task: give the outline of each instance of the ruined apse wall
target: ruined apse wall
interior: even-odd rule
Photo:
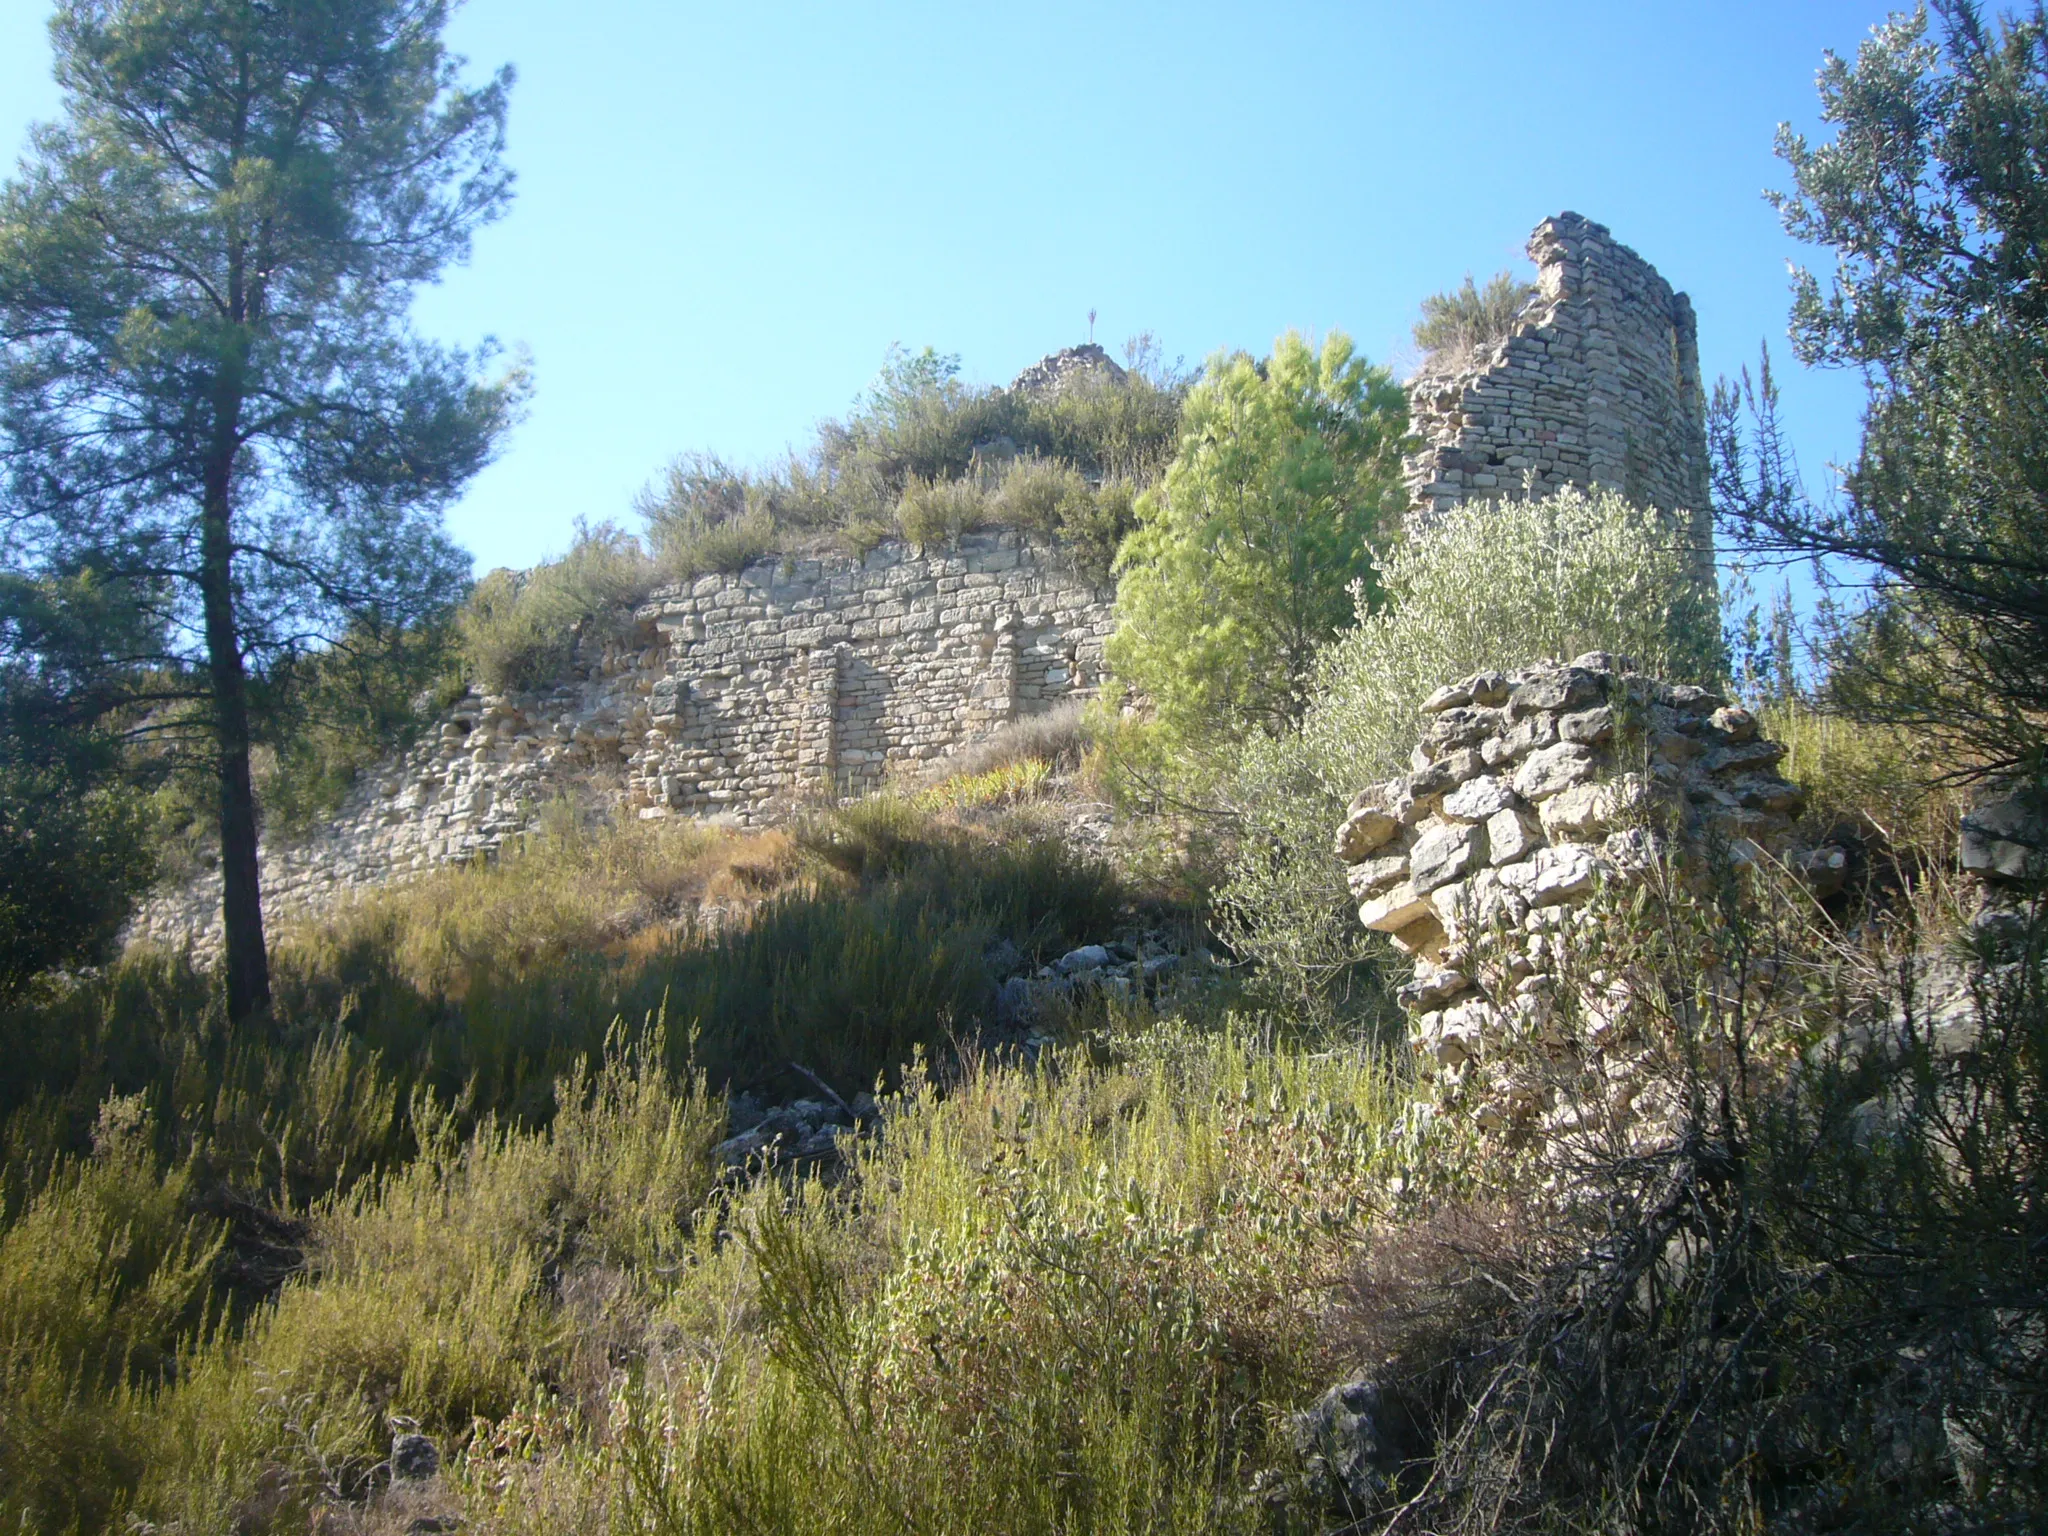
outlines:
[[[1509,337],[1481,356],[1435,372],[1427,367],[1410,382],[1412,428],[1424,445],[1405,462],[1415,519],[1425,520],[1463,502],[1574,487],[1610,489],[1674,515],[1705,570],[1712,570],[1712,527],[1696,321],[1690,301],[1600,224],[1565,212],[1538,225],[1527,247],[1539,269],[1538,292]]]
[[[865,793],[894,772],[938,759],[1004,724],[1095,693],[1101,684],[1103,643],[1114,627],[1114,591],[1074,567],[1063,553],[1014,531],[980,531],[943,550],[888,541],[863,556],[779,557],[654,593],[626,639],[584,643],[569,674],[543,693],[466,696],[409,751],[361,778],[333,820],[296,844],[267,843],[260,856],[268,916],[327,907],[356,889],[493,852],[535,825],[546,803],[563,796],[649,818],[684,815],[759,826],[800,803]],[[212,949],[220,940],[218,873],[206,873],[152,895],[130,929],[133,936]]]

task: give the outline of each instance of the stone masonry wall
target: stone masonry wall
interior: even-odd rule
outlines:
[[[1575,1062],[1620,1115],[1644,1089],[1646,1050],[1618,993],[1578,999],[1575,1015],[1597,1025],[1576,1040],[1552,1032],[1557,1001],[1566,944],[1584,944],[1582,909],[1601,886],[1629,882],[1651,866],[1667,839],[1720,849],[1738,863],[1781,859],[1819,896],[1840,888],[1846,858],[1838,847],[1802,848],[1789,841],[1803,793],[1775,771],[1785,747],[1760,738],[1756,718],[1705,689],[1647,678],[1604,652],[1571,661],[1476,675],[1442,688],[1422,707],[1427,718],[1411,773],[1360,792],[1335,839],[1362,922],[1415,958],[1415,977],[1401,994],[1421,1064],[1440,1102],[1468,1113],[1486,1131],[1549,1130],[1573,1107],[1552,1102],[1549,1078],[1517,1070],[1526,1049]]]
[[[892,771],[937,759],[1008,722],[1093,693],[1101,682],[1103,643],[1114,627],[1114,590],[1096,585],[1052,550],[1007,531],[965,534],[954,549],[922,553],[901,543],[884,544],[864,559],[820,558],[758,563],[737,578],[709,577],[660,595],[645,609],[667,641],[669,673],[651,689],[641,750],[632,758],[628,799],[649,811],[733,815],[751,824],[798,800],[856,796],[879,787]]]
[[[1537,225],[1527,249],[1539,268],[1538,293],[1509,336],[1485,355],[1437,373],[1426,369],[1410,382],[1412,425],[1423,446],[1406,461],[1414,517],[1423,520],[1463,502],[1522,494],[1526,487],[1541,495],[1567,486],[1610,489],[1674,515],[1706,570],[1713,569],[1704,415],[1693,306],[1637,254],[1616,242],[1605,227],[1566,212]]]
[[[494,852],[533,826],[546,803],[561,796],[648,818],[688,814],[748,827],[769,822],[798,804],[867,793],[893,772],[939,759],[1005,724],[1093,694],[1101,684],[1103,642],[1114,627],[1113,592],[1076,570],[1059,552],[1012,531],[981,531],[944,550],[887,542],[867,554],[761,560],[736,576],[713,575],[658,592],[637,613],[628,639],[582,644],[570,675],[540,694],[470,695],[447,712],[412,749],[359,780],[331,822],[297,843],[265,842],[262,869],[267,915],[322,908],[363,887]],[[211,949],[219,943],[219,879],[216,872],[158,891],[137,915],[132,936]]]
[[[544,693],[465,698],[410,751],[362,778],[332,822],[301,842],[264,848],[265,899],[273,911],[321,906],[360,886],[496,851],[558,796],[603,803],[643,817],[690,815],[758,826],[802,802],[862,795],[895,771],[940,758],[1009,721],[1094,692],[1101,682],[1103,642],[1114,627],[1114,592],[1014,531],[979,531],[940,551],[889,541],[867,554],[775,559],[654,594],[627,640],[584,644],[569,675]],[[1598,224],[1565,213],[1538,226],[1528,248],[1540,267],[1540,292],[1510,336],[1472,366],[1411,381],[1413,425],[1424,446],[1407,464],[1418,519],[1465,501],[1570,486],[1613,488],[1678,515],[1712,573],[1702,406],[1691,304]],[[131,931],[157,940],[218,942],[218,879],[204,876],[154,895]],[[1095,346],[1056,354],[1019,377],[1015,388],[1059,389],[1073,376],[1121,373]]]

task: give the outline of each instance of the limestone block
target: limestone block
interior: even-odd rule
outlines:
[[[1356,807],[1341,826],[1336,841],[1336,854],[1347,863],[1357,863],[1367,858],[1391,840],[1400,830],[1402,822],[1381,806],[1369,804]]]
[[[1507,707],[1510,716],[1517,719],[1533,713],[1557,713],[1576,709],[1601,701],[1601,689],[1597,677],[1589,671],[1575,668],[1543,669],[1519,684],[1511,692]]]
[[[1739,707],[1729,706],[1714,711],[1709,721],[1711,728],[1732,743],[1746,743],[1754,740],[1758,732],[1758,722],[1752,713]]]
[[[1536,802],[1594,778],[1598,762],[1592,749],[1582,744],[1569,742],[1536,750],[1517,769],[1513,781],[1514,791],[1526,801]]]
[[[1559,735],[1563,741],[1591,745],[1604,744],[1613,740],[1615,725],[1612,709],[1604,705],[1596,708],[1566,715],[1559,719]]]
[[[1516,722],[1500,741],[1505,760],[1514,760],[1556,744],[1559,740],[1556,716],[1546,713],[1529,716]]]
[[[1721,695],[1696,685],[1686,684],[1663,685],[1657,692],[1657,701],[1685,714],[1708,717],[1727,702]]]
[[[1360,922],[1367,929],[1380,932],[1395,933],[1424,918],[1435,919],[1435,913],[1427,896],[1417,892],[1410,882],[1404,880],[1399,884],[1362,904],[1359,909]]]
[[[1664,730],[1652,733],[1649,742],[1650,751],[1654,760],[1682,768],[1702,755],[1707,749],[1697,737],[1677,730]]]
[[[1485,830],[1483,826],[1457,823],[1439,823],[1424,828],[1409,856],[1410,883],[1419,894],[1426,894],[1465,876],[1486,864]]]
[[[1526,897],[1533,907],[1547,907],[1592,890],[1602,864],[1592,848],[1580,844],[1545,847],[1534,852],[1528,860],[1501,868],[1498,873],[1502,885]]]
[[[1486,765],[1479,753],[1468,748],[1461,748],[1418,767],[1408,778],[1408,787],[1411,794],[1419,800],[1439,795],[1477,776],[1484,771]]]
[[[1632,774],[1608,782],[1578,784],[1544,800],[1538,809],[1544,832],[1554,840],[1570,839],[1591,840],[1601,837],[1626,814],[1641,806],[1648,791],[1644,779]]]
[[[1493,776],[1479,776],[1468,781],[1446,795],[1442,808],[1443,814],[1450,819],[1463,822],[1482,822],[1515,804],[1515,794],[1506,780]]]
[[[2048,879],[2048,800],[2022,791],[1987,800],[1964,814],[1961,821],[1961,865],[1965,871],[1998,881],[2012,882]]]
[[[1715,775],[1756,772],[1773,768],[1785,755],[1787,749],[1778,742],[1752,740],[1743,743],[1713,748],[1708,752],[1702,765],[1703,771]]]
[[[1486,826],[1490,862],[1496,866],[1514,863],[1527,857],[1544,844],[1545,840],[1536,815],[1526,808],[1517,806],[1502,810],[1488,819]]]
[[[1442,686],[1429,695],[1420,706],[1420,711],[1425,714],[1436,714],[1442,711],[1467,705],[1473,701],[1473,694],[1468,684],[1455,683]]]
[[[1445,930],[1433,912],[1428,912],[1388,935],[1394,946],[1403,954],[1425,960],[1434,960],[1441,955],[1446,939]]]
[[[1475,706],[1461,706],[1446,709],[1438,713],[1425,732],[1423,740],[1432,757],[1457,748],[1474,747],[1497,732],[1502,722],[1497,711]]]

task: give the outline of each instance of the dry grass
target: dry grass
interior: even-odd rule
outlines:
[[[279,933],[280,949],[314,958],[368,943],[386,949],[406,978],[422,990],[460,1001],[480,976],[503,978],[590,956],[642,961],[706,928],[732,927],[766,902],[801,889],[818,873],[784,832],[736,833],[671,819],[590,825],[559,805],[544,816],[541,828],[494,861],[444,868],[404,884],[378,888],[331,914],[299,920]]]

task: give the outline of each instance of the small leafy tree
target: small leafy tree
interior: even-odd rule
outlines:
[[[1919,10],[1878,27],[1852,62],[1828,54],[1818,82],[1832,141],[1817,145],[1781,127],[1777,151],[1791,168],[1796,189],[1775,199],[1789,232],[1829,253],[1833,276],[1798,273],[1790,326],[1796,355],[1806,365],[1856,369],[1870,388],[1861,448],[1836,498],[1815,501],[1802,484],[1781,426],[1767,358],[1760,379],[1718,387],[1711,422],[1717,508],[1739,541],[1766,556],[1817,559],[1838,580],[1871,583],[1869,600],[1834,607],[1823,632],[1834,701],[1862,717],[1926,728],[1963,746],[1963,756],[1990,771],[2038,754],[2042,740],[2038,701],[2048,690],[2048,175],[2048,13],[2041,5],[1990,26],[1968,0],[1942,0]]]
[[[1373,545],[1395,529],[1404,503],[1399,461],[1406,427],[1406,396],[1388,372],[1355,356],[1349,338],[1333,332],[1319,350],[1289,331],[1263,364],[1243,354],[1215,357],[1183,407],[1181,445],[1162,482],[1136,503],[1138,525],[1119,553],[1121,623],[1108,648],[1112,670],[1151,699],[1164,735],[1182,745],[1237,741],[1252,732],[1284,732],[1307,707],[1309,671],[1317,650],[1353,617],[1352,584],[1373,579]]]
[[[87,571],[154,617],[152,648],[102,658],[153,726],[197,722],[199,750],[217,778],[228,999],[237,1019],[268,1002],[251,769],[251,674],[306,648],[401,629],[443,612],[466,580],[466,562],[441,531],[439,512],[493,453],[523,394],[519,375],[482,381],[473,358],[415,339],[406,318],[413,289],[465,254],[472,231],[506,205],[510,176],[499,164],[509,70],[477,89],[462,88],[442,43],[446,0],[62,0],[51,26],[65,116],[34,131],[19,177],[0,193],[0,440],[10,564],[28,573]]]

